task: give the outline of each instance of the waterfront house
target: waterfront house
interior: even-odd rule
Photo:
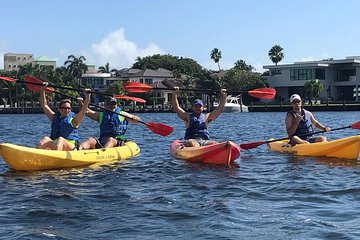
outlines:
[[[352,56],[345,59],[326,59],[318,61],[310,61],[296,62],[292,64],[272,65],[263,66],[263,68],[269,70],[268,75],[264,77],[268,80],[269,86],[275,88],[277,91],[277,100],[288,100],[290,95],[294,93],[303,94],[303,87],[306,81],[317,80],[323,84],[324,88],[320,95],[321,100],[346,101],[359,101],[360,69],[360,56]]]

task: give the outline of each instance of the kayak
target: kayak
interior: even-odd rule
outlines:
[[[291,153],[295,155],[304,156],[329,157],[343,158],[350,159],[357,159],[359,155],[360,147],[360,135],[356,135],[358,136],[353,136],[336,140],[326,142],[322,142],[307,144],[298,144],[293,146],[289,144],[289,140],[279,141],[268,143],[268,149],[272,151],[282,152],[287,153]]]
[[[170,147],[170,153],[173,157],[193,162],[199,162],[211,164],[225,164],[230,165],[236,159],[240,156],[240,147],[236,144],[230,141],[223,142],[215,144],[198,147],[186,147],[181,140],[175,140]]]
[[[74,151],[63,151],[39,149],[7,143],[0,144],[0,154],[2,158],[7,164],[10,167],[15,170],[22,170],[27,171],[56,169],[78,167],[101,163],[127,159],[137,156],[140,152],[140,149],[136,143],[131,141],[127,141],[124,146],[102,149],[94,149]]]

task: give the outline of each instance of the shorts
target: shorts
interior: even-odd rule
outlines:
[[[104,148],[105,144],[106,145],[108,137],[102,137],[96,140],[96,146],[95,144],[96,149]],[[117,145],[114,147],[123,146],[124,146],[126,141],[128,140],[120,139],[116,139],[117,141]]]
[[[66,139],[70,144],[72,144],[74,149],[78,149],[80,144],[79,145],[79,141],[76,140]],[[56,144],[58,140],[58,138],[56,139],[55,139],[52,141]]]
[[[210,141],[211,140],[207,140],[200,138],[195,138],[194,140],[198,142],[200,146],[204,146],[208,144]],[[186,144],[189,140],[186,140],[185,143]]]

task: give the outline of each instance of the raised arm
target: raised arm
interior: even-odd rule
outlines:
[[[323,125],[316,120],[311,112],[308,112],[310,117],[311,122],[313,125],[314,126],[319,129],[322,130],[328,131],[332,130],[330,128]]]
[[[78,127],[83,119],[85,114],[88,110],[88,108],[90,101],[90,89],[84,89],[85,100],[81,108],[74,118],[73,117],[72,124],[74,128],[76,128]]]
[[[45,94],[45,90],[48,84],[49,83],[45,82],[44,82],[42,87],[41,85],[40,96],[40,104],[42,109],[47,117],[52,121],[55,115],[55,114],[52,110],[48,105],[47,100]]]
[[[184,111],[180,106],[178,100],[179,87],[174,87],[174,89],[172,95],[172,103],[174,111],[175,111],[179,118],[183,120],[186,124],[189,123],[189,114]]]
[[[227,93],[226,94],[226,89],[221,89],[221,99],[219,105],[215,110],[210,113],[207,119],[207,121],[208,123],[216,119],[222,112],[226,103]]]

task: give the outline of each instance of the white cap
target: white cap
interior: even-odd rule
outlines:
[[[301,101],[301,97],[297,94],[293,94],[294,95],[291,95],[290,100],[291,104],[294,100],[298,100]]]

